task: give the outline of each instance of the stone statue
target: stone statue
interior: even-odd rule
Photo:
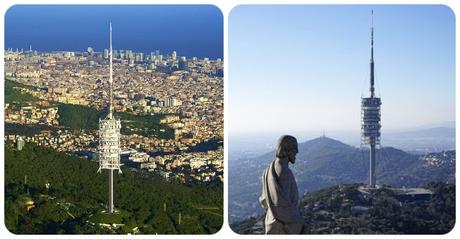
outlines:
[[[300,214],[298,202],[298,191],[296,182],[293,174],[289,168],[289,162],[295,164],[295,157],[298,152],[298,146],[296,137],[285,135],[280,137],[277,143],[276,154],[276,158],[263,173],[262,182],[262,195],[260,196],[259,201],[266,212],[265,223],[265,234],[300,234],[304,228],[304,220]]]

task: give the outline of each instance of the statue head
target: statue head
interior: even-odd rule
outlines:
[[[298,152],[298,146],[296,138],[292,136],[288,135],[282,135],[278,140],[276,150],[276,157],[281,159],[282,158],[288,159],[288,161],[294,164],[295,162],[295,157]]]

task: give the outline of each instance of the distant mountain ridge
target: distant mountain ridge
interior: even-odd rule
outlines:
[[[299,144],[299,153],[295,164],[290,166],[296,178],[300,194],[330,186],[347,183],[364,183],[368,182],[369,153],[367,149],[356,148],[331,138],[325,137],[320,137]],[[428,163],[424,156],[413,155],[392,147],[385,147],[377,150],[377,160],[376,171],[378,184],[386,184],[398,187],[413,187],[422,185],[432,181],[455,182],[455,150],[445,157],[434,154],[434,158],[438,157],[443,162],[438,165]],[[229,211],[230,221],[239,220],[262,212],[257,200],[260,194],[261,186],[261,173],[275,157],[275,153],[272,151],[255,158],[229,161]]]
[[[456,126],[456,121],[444,121],[446,122],[442,122],[427,124],[418,126],[408,130],[411,130],[409,131],[421,130],[433,128],[441,128],[439,127],[448,128],[455,128]]]
[[[431,125],[431,127],[419,127],[412,129],[403,131],[399,131],[387,132],[383,138],[382,136],[382,144],[387,145],[398,145],[398,148],[413,152],[431,152],[436,151],[451,150],[455,149],[455,137],[456,133],[455,122],[451,123],[447,123],[441,124]]]
[[[388,134],[394,137],[398,136],[409,137],[416,137],[433,138],[437,138],[441,137],[446,138],[450,138],[455,137],[455,128],[441,127],[436,127],[432,128],[416,130],[390,133]]]

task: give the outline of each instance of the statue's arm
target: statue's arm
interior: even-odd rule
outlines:
[[[268,205],[267,204],[266,199],[263,194],[259,197],[259,201],[263,209],[266,210],[268,209]]]
[[[266,196],[265,187],[266,187],[265,183],[266,171],[263,172],[261,180],[262,184],[262,191],[261,196],[259,198],[259,202],[264,210],[266,211],[268,208],[268,206]]]

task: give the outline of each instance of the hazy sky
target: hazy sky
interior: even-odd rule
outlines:
[[[151,52],[159,49],[164,56],[176,50],[178,55],[190,57],[195,56],[202,58],[207,57],[214,59],[223,57],[223,17],[221,12],[217,7],[210,5],[16,5],[8,9],[5,15],[5,48],[20,48],[28,49],[30,44],[35,49],[43,51],[61,50],[74,51],[85,51],[90,46],[100,53],[104,48],[108,48],[108,25],[112,20],[113,28],[113,45],[115,49],[130,49],[136,51]]]
[[[229,21],[229,74],[227,78],[229,87],[229,112],[228,117],[230,134],[245,132],[291,132],[299,130],[360,130],[360,96],[368,92],[370,47],[370,11],[374,8],[375,46],[375,67],[378,93],[382,99],[382,130],[410,128],[422,125],[455,120],[455,18],[453,12],[447,7],[440,5],[423,6],[397,5],[378,6],[312,5],[270,6],[244,5],[231,10]]]

